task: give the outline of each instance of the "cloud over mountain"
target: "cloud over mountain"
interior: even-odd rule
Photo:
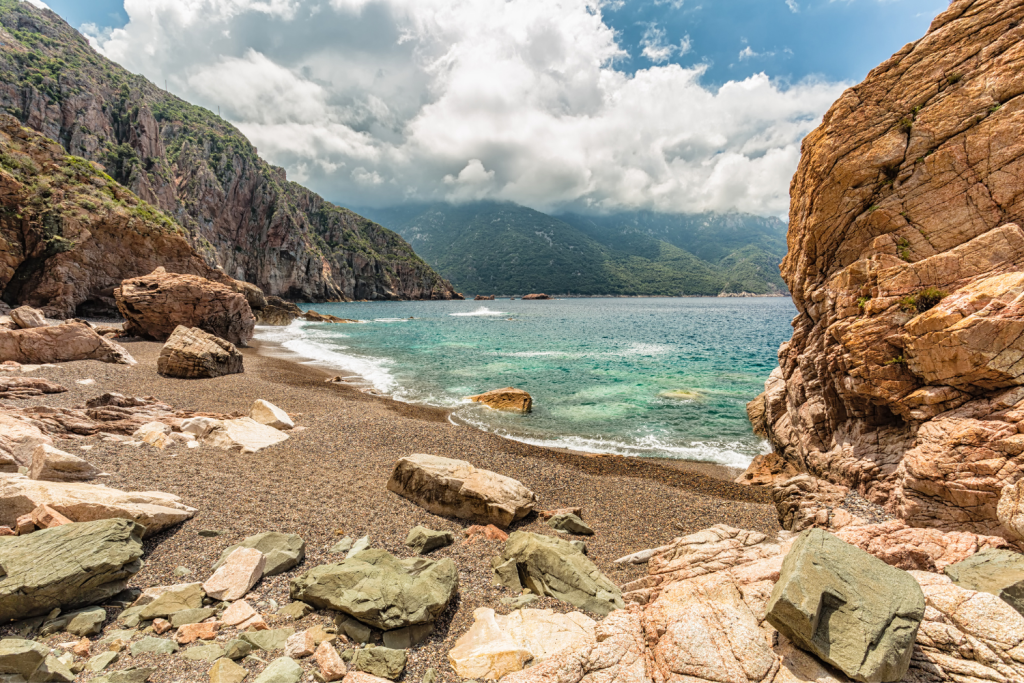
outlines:
[[[842,84],[812,81],[783,86],[759,74],[709,90],[699,81],[704,67],[663,63],[631,73],[621,67],[625,55],[614,31],[602,20],[601,3],[582,0],[125,0],[130,22],[121,29],[91,32],[94,44],[111,58],[186,98],[219,111],[249,136],[268,160],[288,168],[293,178],[338,201],[364,205],[387,204],[405,199],[448,200],[506,199],[544,210],[645,208],[663,211],[744,211],[772,216],[786,213],[788,185],[799,156],[799,143],[841,91]],[[682,54],[688,43],[659,38],[650,44]]]

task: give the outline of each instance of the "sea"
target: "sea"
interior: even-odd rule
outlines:
[[[333,371],[369,390],[402,401],[454,409],[451,420],[531,444],[588,452],[708,462],[736,468],[746,467],[753,457],[768,450],[767,443],[752,433],[744,405],[762,391],[764,382],[777,363],[777,348],[791,336],[790,322],[797,312],[790,298],[574,298],[539,301],[510,300],[349,303],[302,305],[322,313],[362,321],[351,324],[316,323],[298,320],[286,327],[257,326],[255,338],[281,345],[301,361]],[[467,396],[508,386],[524,389],[533,396],[533,412],[527,415],[503,413],[466,400]]]

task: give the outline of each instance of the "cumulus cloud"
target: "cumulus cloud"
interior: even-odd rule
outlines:
[[[356,205],[383,205],[409,199],[460,201],[485,198],[511,200],[540,209],[609,210],[640,208],[668,211],[742,210],[767,215],[784,215],[788,202],[788,184],[799,157],[799,143],[841,91],[842,84],[811,82],[783,86],[760,74],[713,89],[701,84],[704,67],[669,64],[669,57],[690,51],[688,39],[672,42],[653,25],[643,49],[654,66],[631,73],[623,69],[627,55],[602,17],[600,0],[124,0],[130,23],[112,31],[92,30],[90,39],[109,57],[187,99],[220,110],[256,144],[264,157],[330,199]]]

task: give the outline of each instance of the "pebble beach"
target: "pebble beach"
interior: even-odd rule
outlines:
[[[155,397],[181,410],[247,414],[254,399],[265,399],[287,411],[298,425],[286,442],[250,455],[203,446],[191,450],[179,445],[164,449],[105,442],[97,436],[60,440],[56,446],[82,457],[111,475],[106,485],[124,490],[171,492],[199,511],[193,519],[146,540],[145,566],[130,582],[137,589],[206,579],[223,549],[264,530],[296,533],[306,541],[306,561],[287,573],[259,581],[246,599],[266,616],[271,628],[332,626],[333,612],[319,610],[297,622],[273,615],[274,605],[288,605],[288,580],[315,566],[342,559],[328,551],[340,538],[368,536],[372,547],[385,549],[402,558],[414,555],[403,543],[414,525],[455,532],[455,544],[430,553],[433,559],[451,558],[459,569],[459,589],[427,642],[410,650],[404,681],[419,681],[428,668],[436,669],[441,681],[460,680],[447,662],[448,651],[473,622],[473,609],[487,606],[502,614],[512,610],[500,600],[517,596],[493,583],[490,558],[501,553],[502,543],[483,540],[464,544],[466,521],[435,516],[385,489],[396,459],[420,452],[456,458],[519,480],[539,495],[539,510],[581,506],[583,518],[597,533],[585,539],[590,559],[619,586],[646,573],[646,565],[614,565],[617,558],[719,523],[774,534],[780,528],[767,491],[731,483],[736,473],[713,465],[589,455],[531,446],[450,422],[448,410],[413,405],[366,393],[357,386],[326,382],[328,372],[280,357],[279,349],[262,342],[244,350],[245,373],[204,380],[171,379],[157,375],[156,360],[162,344],[127,340],[123,344],[139,363],[133,367],[84,360],[41,370],[35,375],[63,384],[70,391],[14,402],[19,405],[77,406],[105,392]],[[208,662],[187,661],[178,655],[124,655],[111,667],[156,666],[155,683],[207,680]],[[556,535],[535,513],[508,529]],[[567,612],[572,606],[543,597],[529,606]],[[241,662],[251,673],[259,672],[272,657]],[[301,663],[310,675],[316,666],[309,658]],[[198,535],[210,529],[224,532],[216,537]],[[119,610],[109,609],[110,628]],[[68,638],[53,636],[51,645]]]

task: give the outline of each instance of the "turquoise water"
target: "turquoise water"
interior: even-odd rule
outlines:
[[[762,390],[764,381],[777,363],[777,347],[791,336],[790,321],[797,312],[789,298],[673,298],[629,299],[611,298],[542,301],[489,301],[323,304],[309,306],[322,313],[363,320],[362,324],[326,324],[297,321],[287,328],[257,327],[257,339],[277,342],[312,363],[337,370],[343,376],[361,376],[377,390],[405,401],[456,408],[456,418],[481,428],[530,443],[596,452],[705,461],[743,468],[766,445],[751,432],[744,405]],[[502,413],[463,401],[465,396],[507,386],[525,389],[534,397],[534,413],[525,416]]]

